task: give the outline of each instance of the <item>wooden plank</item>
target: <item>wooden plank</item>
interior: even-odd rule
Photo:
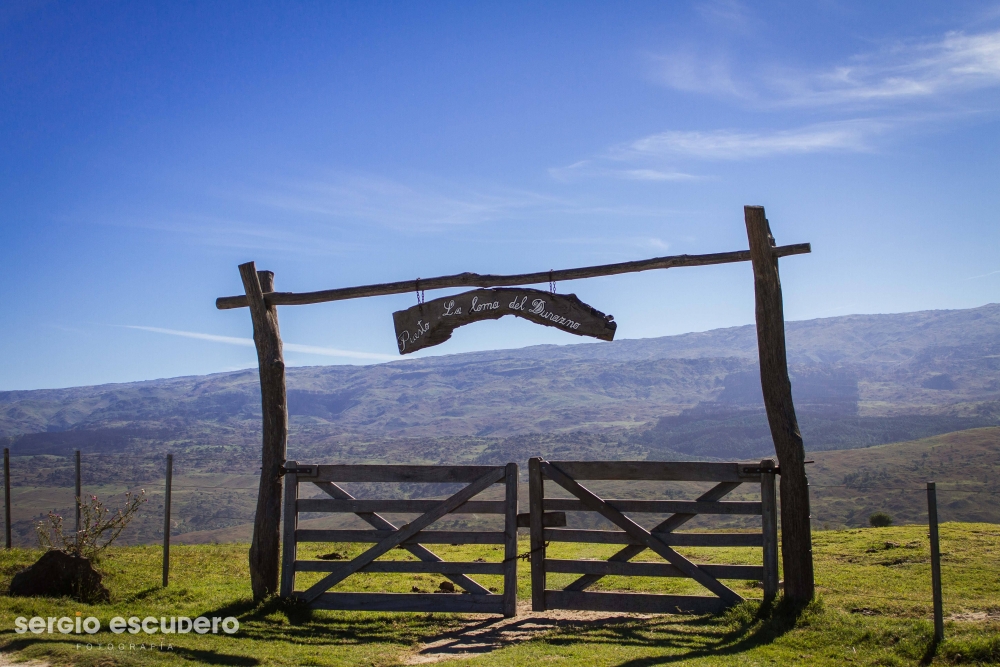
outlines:
[[[566,526],[566,514],[563,512],[545,512],[542,517],[542,525],[545,527],[562,527]],[[517,527],[530,528],[530,513],[522,513],[517,515]]]
[[[321,594],[308,605],[313,609],[369,611],[373,612],[470,613],[503,614],[502,595],[422,594],[360,593],[336,592]]]
[[[717,614],[723,612],[729,605],[719,597],[602,592],[549,591],[545,592],[546,605],[548,609],[562,609],[640,613],[681,614]]]
[[[294,590],[295,576],[295,564],[297,556],[296,539],[295,533],[297,526],[296,502],[298,494],[298,479],[294,473],[285,473],[285,479],[283,517],[282,563],[280,587],[280,597],[289,598]],[[285,461],[285,468],[291,468],[297,467],[295,461]]]
[[[678,533],[653,533],[655,537],[667,546],[708,547],[761,547],[764,539],[760,533]],[[606,530],[562,529],[544,529],[544,540],[552,542],[574,542],[604,544],[630,544],[639,545],[645,543],[633,538],[623,531]]]
[[[251,586],[254,600],[259,601],[278,592],[279,584],[280,529],[282,492],[282,478],[280,472],[286,453],[288,419],[283,355],[276,306],[265,302],[264,293],[273,291],[273,272],[257,271],[252,261],[238,266],[251,316],[254,342],[258,358],[262,413],[262,446],[261,471],[249,558]]]
[[[487,589],[465,575],[459,574],[448,574],[448,578],[472,594],[483,595],[490,594]],[[356,515],[377,529],[387,531],[383,538],[397,530],[396,526],[376,513],[357,513]],[[427,562],[440,562],[444,560],[422,545],[413,543],[404,543],[402,547],[421,560]],[[355,498],[333,482],[313,482],[316,486],[335,499],[344,500],[354,500]]]
[[[712,502],[669,500],[604,499],[607,504],[622,512],[645,513],[681,513],[696,514],[761,515],[761,502]],[[545,510],[576,511],[590,511],[583,501],[573,499],[549,499],[544,500],[543,506]]]
[[[688,461],[674,462],[644,461],[551,461],[550,464],[556,466],[572,479],[585,480],[622,480],[748,482],[759,480],[759,473],[745,472],[743,468],[759,466],[756,462],[748,463],[724,462],[692,462]]]
[[[781,473],[780,489],[781,499],[782,557],[785,581],[784,594],[787,600],[797,603],[805,603],[814,597],[814,582],[808,484],[804,464],[804,444],[797,422],[787,365],[782,296],[777,257],[774,253],[774,240],[762,206],[745,206],[745,219],[754,276],[756,326],[762,390],[769,425]]]
[[[691,578],[730,604],[742,602],[743,598],[730,588],[699,569],[689,560],[672,549],[666,543],[620,512],[604,503],[602,499],[567,475],[557,467],[543,460],[540,467],[548,477],[588,505],[590,509],[599,513],[627,533],[631,537],[683,571]]]
[[[428,531],[424,530],[402,543],[405,548],[411,545],[428,544],[505,544],[506,537],[504,532],[470,531]],[[394,534],[396,530],[339,530],[297,529],[296,534],[297,542],[341,542],[376,543]]]
[[[307,602],[311,602],[329,588],[388,551],[414,536],[422,530],[504,477],[504,468],[496,468],[479,479],[442,502],[435,508],[400,528],[397,532],[381,541],[363,553],[342,566],[338,571],[331,573],[305,591],[302,596]]]
[[[505,543],[503,567],[504,580],[503,597],[503,612],[505,618],[517,616],[517,564],[518,532],[517,528],[518,504],[518,467],[516,463],[511,462],[506,465],[505,480],[506,484],[505,495],[506,510],[505,515]]]
[[[358,571],[366,573],[421,573],[498,575],[504,574],[504,563],[465,562],[449,561],[426,562],[418,561],[374,561]],[[296,572],[333,572],[344,563],[337,561],[315,560],[299,560],[294,563]]]
[[[671,516],[653,528],[652,533],[670,533],[698,515],[687,513],[679,513]],[[695,499],[699,501],[715,501],[719,500],[736,488],[740,486],[740,482],[721,482]],[[620,550],[610,557],[608,561],[627,562],[644,551],[645,547],[641,545],[629,545]],[[564,589],[571,591],[581,591],[600,580],[601,575],[583,575]]]
[[[504,470],[502,466],[428,466],[406,465],[319,465],[315,476],[309,478],[314,481],[353,482],[401,482],[452,483],[471,483],[491,472]]]
[[[545,560],[546,554],[544,532],[542,503],[544,496],[544,484],[541,466],[542,459],[538,457],[529,459],[529,504],[532,610],[537,612],[546,610],[544,593],[546,587]]]
[[[352,513],[423,513],[432,509],[441,503],[443,499],[422,499],[418,500],[402,499],[382,499],[344,500],[322,499],[300,499],[297,506],[299,512]],[[505,514],[505,505],[503,501],[469,501],[452,511],[451,514]]]
[[[765,599],[774,599],[778,593],[779,576],[778,569],[778,547],[777,512],[774,474],[765,472],[761,476],[762,522],[763,554],[763,573],[761,578]],[[774,469],[774,461],[770,459],[761,460],[762,469]]]
[[[508,315],[528,320],[533,323],[556,328],[567,333],[609,341],[613,340],[617,327],[612,316],[606,315],[580,300],[575,294],[560,294],[529,288],[505,288],[479,289],[418,303],[406,309],[393,312],[397,348],[400,354],[408,354],[447,342],[457,328],[485,320],[496,320]]]
[[[267,304],[272,305],[301,305],[375,296],[415,292],[422,290],[439,289],[455,287],[486,287],[543,284],[550,281],[563,281],[677,267],[700,266],[747,261],[751,258],[748,250],[722,253],[669,256],[605,265],[513,275],[482,275],[474,273],[465,273],[439,277],[300,293],[282,292],[267,295]],[[772,254],[777,257],[807,253],[811,251],[810,244],[796,244],[772,249]],[[216,306],[219,310],[246,307],[246,296],[231,296],[217,298]]]
[[[672,564],[663,563],[572,560],[546,559],[546,572],[581,574],[588,574],[605,576],[688,577]],[[713,577],[719,579],[760,580],[763,574],[762,566],[696,564],[698,568]]]

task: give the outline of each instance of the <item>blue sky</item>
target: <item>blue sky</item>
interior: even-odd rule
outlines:
[[[24,1],[0,5],[0,251],[6,284],[0,341],[0,390],[56,387],[207,373],[256,366],[247,311],[216,311],[213,299],[242,291],[236,266],[245,260],[275,271],[279,290],[304,291],[468,271],[506,273],[746,248],[742,205],[765,204],[778,243],[812,242],[813,254],[781,260],[787,319],[977,306],[1000,300],[1000,4],[960,2],[674,3],[57,3]],[[604,278],[558,285],[618,320],[620,338],[651,337],[753,322],[751,268],[741,264]],[[415,304],[414,294],[280,309],[288,364],[377,363],[396,358],[391,312]],[[582,340],[553,330],[509,318],[463,328],[434,354]]]

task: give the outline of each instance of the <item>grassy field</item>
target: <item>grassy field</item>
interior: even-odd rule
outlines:
[[[839,665],[1000,664],[1000,525],[948,523],[941,527],[947,640],[938,647],[932,642],[929,561],[926,527],[916,526],[817,532],[814,543],[819,598],[800,613],[749,602],[719,617],[653,616],[558,612],[534,615],[523,605],[521,617],[510,620],[454,615],[312,612],[276,600],[257,606],[250,602],[245,544],[179,546],[172,552],[173,576],[170,588],[160,588],[160,554],[154,546],[112,548],[100,565],[113,596],[109,604],[83,605],[67,600],[0,597],[0,647],[18,658],[37,658],[53,664],[102,665],[218,664],[223,665],[398,665],[435,661],[451,665],[524,665],[538,663],[648,667],[655,665]],[[73,617],[76,611],[99,618],[105,629],[113,616],[237,616],[241,625],[236,635],[152,635],[113,635],[105,630],[95,635],[15,634],[16,616]],[[344,583],[343,589],[396,591],[433,590],[443,578],[430,575],[358,575]],[[607,578],[599,584],[603,589],[695,593],[696,586],[682,579],[630,580]],[[755,562],[760,551],[737,549],[683,549],[698,562]],[[13,574],[37,557],[37,551],[0,552],[0,585],[5,590]],[[501,553],[492,546],[444,547],[438,549],[447,559],[499,561]],[[552,556],[607,557],[611,548],[577,545],[555,545]],[[520,567],[519,596],[529,600],[528,567]],[[751,582],[731,582],[747,598],[760,593]],[[358,546],[326,545],[323,550],[350,556]],[[482,576],[484,586],[500,584]],[[553,577],[549,587],[565,583]],[[396,550],[393,558],[409,557]]]

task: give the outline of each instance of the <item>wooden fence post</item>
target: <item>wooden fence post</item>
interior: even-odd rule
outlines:
[[[545,565],[546,551],[544,539],[543,512],[544,484],[541,469],[541,458],[536,457],[529,459],[529,501],[531,582],[532,594],[532,611],[545,611],[545,596],[546,580]]]
[[[297,507],[298,493],[298,482],[297,473],[287,471],[296,469],[298,465],[296,461],[286,461],[285,466],[286,470],[284,484],[284,519],[282,549],[282,558],[280,588],[280,596],[284,598],[291,598],[294,590],[295,580],[295,563],[297,556],[296,532],[298,513]]]
[[[5,513],[5,539],[6,549],[10,550],[12,546],[11,517],[10,482],[9,448],[4,448],[4,491]]]
[[[929,533],[931,552],[931,566],[935,639],[939,642],[944,640],[943,615],[943,606],[941,580],[939,534],[936,495],[936,483],[930,480],[927,484],[928,509],[929,519]]]
[[[745,218],[754,276],[756,322],[762,390],[770,429],[780,467],[781,523],[785,597],[797,603],[807,602],[814,597],[814,581],[809,510],[809,492],[804,463],[804,448],[795,413],[787,364],[782,297],[777,258],[773,253],[774,241],[762,206],[745,206]]]
[[[75,538],[77,546],[79,547],[79,535],[81,528],[80,524],[81,520],[81,497],[82,493],[81,482],[81,453],[79,449],[75,450]]]
[[[518,536],[517,521],[518,499],[518,467],[516,463],[511,462],[506,465],[505,478],[505,540],[504,563],[503,612],[505,618],[510,618],[517,615],[517,556]]]
[[[163,546],[162,569],[162,586],[167,588],[169,576],[169,551],[170,545],[171,511],[172,473],[172,454],[168,453],[166,459],[165,493],[164,510],[164,529]]]
[[[773,599],[777,596],[779,587],[777,515],[774,463],[771,459],[761,460],[761,487],[763,551],[763,591],[765,600]]]
[[[263,293],[274,291],[273,272],[256,270],[253,261],[238,266],[249,305],[259,365],[263,421],[261,472],[252,541],[249,556],[251,584],[254,599],[258,601],[278,591],[279,577],[280,522],[282,481],[280,470],[285,458],[287,439],[287,413],[285,369],[277,316],[277,307],[266,305]]]

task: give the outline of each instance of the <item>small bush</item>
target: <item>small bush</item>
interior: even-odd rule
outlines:
[[[869,516],[869,522],[872,527],[888,527],[893,524],[893,520],[891,516],[884,512],[875,512]]]
[[[83,558],[94,559],[104,550],[114,542],[134,517],[146,499],[144,489],[137,494],[126,493],[125,506],[112,513],[96,496],[91,496],[89,501],[80,503],[81,531],[68,533],[64,529],[63,517],[50,511],[46,520],[38,523],[36,529],[40,544],[45,549],[54,549]]]

